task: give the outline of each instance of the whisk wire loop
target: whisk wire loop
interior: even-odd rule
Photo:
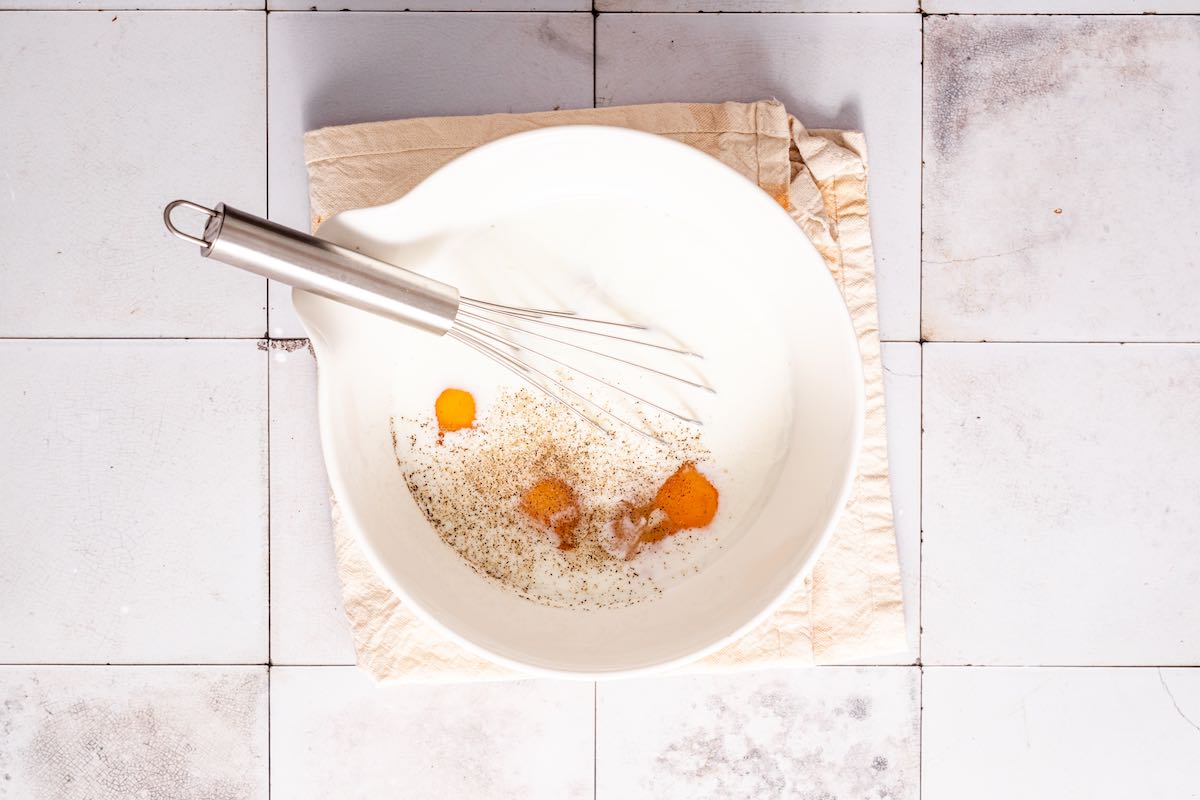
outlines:
[[[617,384],[605,380],[577,366],[568,363],[545,352],[523,345],[520,349],[564,367],[582,376],[622,394],[638,402],[645,404],[687,423],[701,425],[701,421],[666,407],[640,395],[634,393]],[[470,323],[456,322],[454,330],[466,331],[475,335],[484,337],[505,345],[512,346],[512,342],[503,337],[483,329]],[[460,337],[454,337],[460,341]]]

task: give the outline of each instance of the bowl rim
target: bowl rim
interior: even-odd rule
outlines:
[[[342,524],[348,526],[375,574],[422,623],[479,658],[517,673],[513,678],[534,677],[590,681],[599,681],[664,673],[695,662],[739,639],[770,617],[788,598],[794,595],[826,548],[843,515],[857,477],[865,425],[865,383],[858,333],[843,297],[842,310],[852,346],[853,404],[850,437],[851,453],[839,478],[839,491],[810,555],[804,560],[779,593],[740,626],[705,645],[681,656],[632,667],[595,670],[547,667],[520,661],[487,649],[444,624],[405,590],[363,530],[353,507],[337,498],[349,496],[343,475],[333,454],[337,452],[328,416],[332,411],[334,386],[341,382],[335,375],[337,359],[320,357],[333,349],[305,312],[302,303],[295,303],[297,314],[306,330],[318,362],[318,423],[324,460],[334,503]],[[826,263],[808,237],[784,209],[757,185],[707,153],[667,137],[632,129],[600,125],[561,125],[515,133],[473,148],[427,176],[409,192],[417,190],[447,167],[468,160],[490,157],[491,151],[505,148],[512,140],[557,137],[601,137],[666,146],[702,165],[730,173],[749,188],[766,203],[764,210],[780,215],[796,233],[797,241],[810,248],[822,264]],[[320,227],[343,225],[360,212],[375,213],[406,201],[408,194],[384,204],[339,212],[323,222]],[[841,297],[832,275],[826,270],[826,278]],[[309,293],[293,288],[293,299]]]

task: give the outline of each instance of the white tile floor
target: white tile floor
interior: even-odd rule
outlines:
[[[766,672],[751,676],[664,678],[599,684],[596,711],[596,788],[599,799],[644,797],[666,800],[697,798],[836,797],[914,800],[919,797],[919,673],[918,669],[833,667],[821,669]]]
[[[0,798],[531,797],[1200,798],[1200,580],[1199,497],[1200,329],[1196,320],[1200,242],[1200,17],[1200,0],[926,0],[926,11],[997,13],[922,17],[910,0],[596,0],[516,0],[330,0],[273,3],[232,0],[158,0],[134,12],[97,0],[1,0],[0,46],[0,414]],[[811,126],[863,126],[869,137],[894,499],[911,648],[864,666],[605,684],[524,683],[375,690],[355,668],[335,577],[313,398],[314,364],[283,290],[199,259],[161,232],[157,211],[175,195],[222,199],[295,225],[307,219],[299,137],[307,127],[379,117],[779,96]]]
[[[294,799],[413,797],[428,798],[529,798],[533,800],[582,800],[593,795],[594,686],[580,682],[523,681],[513,683],[377,688],[365,674],[353,667],[277,667],[272,670],[272,789],[275,797]]]

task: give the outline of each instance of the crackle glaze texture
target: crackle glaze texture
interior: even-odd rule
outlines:
[[[243,800],[266,798],[267,716],[267,675],[264,667],[214,667],[208,668],[130,667],[102,670],[78,667],[38,668],[0,667],[0,799],[54,798],[58,800],[123,800],[127,798],[172,798],[176,800]]]

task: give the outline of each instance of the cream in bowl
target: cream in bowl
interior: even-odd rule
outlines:
[[[862,381],[854,328],[823,261],[788,215],[765,193],[716,161],[677,142],[617,129],[565,126],[511,137],[462,155],[394,204],[340,214],[322,225],[321,236],[448,282],[470,297],[646,323],[665,341],[704,355],[692,363],[664,362],[664,369],[684,368],[716,392],[699,392],[622,372],[622,386],[671,408],[685,407],[703,426],[687,424],[576,379],[569,385],[612,411],[651,428],[663,444],[616,424],[606,435],[489,360],[450,340],[411,330],[300,291],[293,296],[318,356],[322,443],[339,510],[381,577],[418,616],[475,653],[524,671],[590,678],[660,669],[699,657],[749,630],[799,585],[827,537],[849,489],[861,430]],[[570,364],[609,377],[604,365],[581,357]]]

